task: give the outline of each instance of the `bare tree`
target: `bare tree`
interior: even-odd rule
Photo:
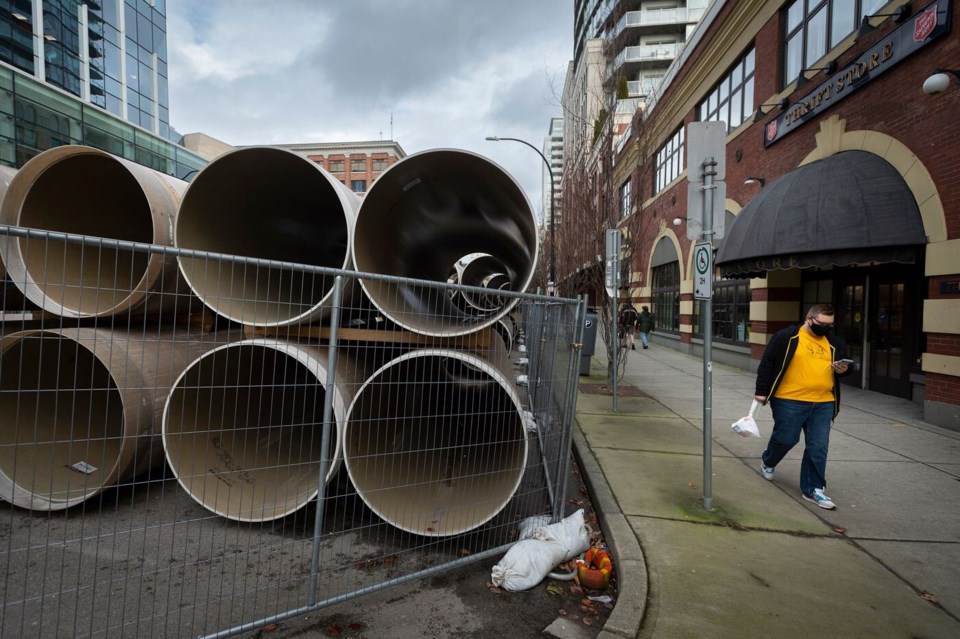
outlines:
[[[629,123],[615,116],[619,98],[624,97],[626,80],[618,77],[609,80],[605,85],[605,95],[600,97],[603,105],[594,122],[577,124],[592,127],[592,137],[588,144],[565,156],[562,184],[562,223],[556,230],[556,259],[560,291],[565,295],[588,293],[599,312],[600,332],[608,357],[608,375],[613,375],[615,363],[621,358],[615,350],[619,342],[611,334],[613,308],[606,295],[604,263],[606,229],[619,228],[623,237],[621,259],[625,261],[627,277],[623,281],[624,287],[629,287],[629,273],[644,263],[642,238],[646,235],[646,217],[641,210],[642,187],[652,174],[642,141],[643,117],[635,112]]]

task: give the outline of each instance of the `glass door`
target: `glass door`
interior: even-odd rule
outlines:
[[[903,276],[891,275],[873,276],[870,289],[869,362],[869,388],[879,392],[906,398],[910,398],[909,370],[913,355],[911,333],[907,328],[910,324],[911,308],[905,302],[907,286]]]
[[[836,314],[835,321],[837,334],[847,345],[848,357],[853,359],[855,363],[855,371],[841,378],[842,383],[858,387],[862,387],[863,382],[865,321],[866,315],[865,303],[866,283],[866,278],[862,276],[851,280],[838,280],[838,302],[835,306]]]

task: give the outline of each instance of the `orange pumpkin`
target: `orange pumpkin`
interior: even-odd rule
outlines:
[[[593,590],[604,590],[608,587],[612,569],[612,562],[608,554],[602,548],[591,547],[585,554],[584,559],[578,561],[577,574],[580,585]]]

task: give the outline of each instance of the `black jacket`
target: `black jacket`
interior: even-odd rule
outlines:
[[[766,347],[759,365],[754,395],[766,397],[765,404],[770,400],[782,380],[784,374],[798,346],[799,340],[799,333],[804,324],[797,324],[778,331],[772,338]],[[845,343],[831,332],[827,336],[831,349],[832,362],[847,356]],[[834,404],[834,419],[839,412],[840,398],[839,374],[834,372],[833,392],[835,397]],[[850,374],[853,370],[852,364],[843,375]]]

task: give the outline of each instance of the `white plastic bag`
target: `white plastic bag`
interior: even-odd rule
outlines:
[[[743,437],[760,437],[759,429],[755,420],[755,417],[761,405],[759,401],[754,399],[747,416],[743,417],[732,424],[732,429],[738,434]]]
[[[583,510],[581,509],[558,523],[547,525],[537,525],[545,520],[539,517],[529,518],[521,523],[521,538],[491,570],[491,580],[493,584],[511,591],[527,590],[536,586],[558,565],[586,551],[590,545],[590,527],[585,523]]]

